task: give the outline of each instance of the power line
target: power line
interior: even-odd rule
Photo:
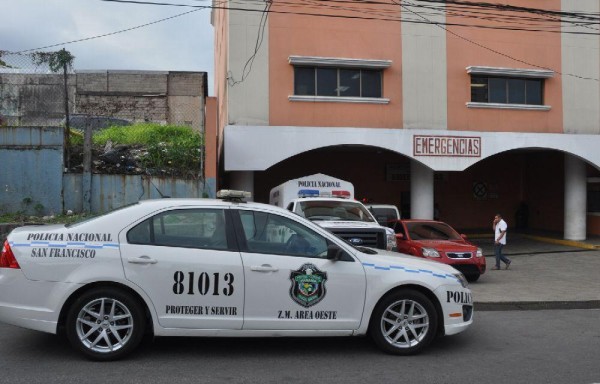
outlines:
[[[246,62],[243,68],[242,72],[242,76],[240,80],[236,81],[232,77],[227,79],[231,79],[230,85],[233,86],[243,82],[251,72],[254,61],[262,44],[264,37],[264,33],[266,26],[267,22],[268,14],[273,2],[272,0],[266,0],[266,5],[261,16],[258,29],[257,42],[256,40],[254,51],[250,58]]]
[[[202,8],[192,10],[169,17],[151,22],[144,24],[121,30],[113,32],[80,39],[70,41],[62,43],[50,45],[33,49],[24,50],[16,52],[9,52],[15,54],[22,54],[31,52],[35,51],[39,51],[47,49],[74,43],[96,39],[109,36],[131,31],[152,25],[169,20],[189,14],[201,10]],[[208,8],[209,6],[205,7]]]
[[[358,15],[354,16],[346,15],[337,15],[297,11],[297,12],[277,10],[270,9],[268,13],[285,14],[333,18],[387,21],[412,23],[423,24],[433,24],[424,20],[418,20],[404,19],[396,17],[371,17]],[[558,33],[581,35],[592,35],[596,36],[600,33],[592,32],[554,30],[550,30],[535,28],[529,28],[505,26],[493,26],[478,24],[450,23],[436,23],[436,24],[486,29],[509,30],[520,31]],[[146,5],[172,6],[181,7],[200,7],[195,5],[135,0],[100,0],[108,2],[123,3]],[[260,10],[238,7],[224,6],[208,6],[208,8],[250,12],[263,12]],[[360,4],[380,4],[390,5],[392,4],[379,1],[361,1]],[[303,7],[295,3],[287,3],[284,1],[278,1],[278,4],[283,4],[298,8]],[[550,12],[545,10],[532,8],[529,10],[536,10],[540,12]],[[336,0],[318,0],[326,2],[333,2]],[[567,20],[561,20],[560,22],[573,23]],[[572,13],[562,13],[565,15],[572,15]],[[346,0],[349,3],[359,3]],[[434,2],[444,3],[444,1],[436,1]],[[598,22],[593,24],[600,24],[600,18]],[[356,12],[364,13],[364,12],[356,10]],[[593,14],[586,16],[591,18]]]
[[[270,9],[263,11],[251,9],[210,5],[204,6],[198,5],[180,4],[133,0],[100,0],[107,2],[168,6],[185,7],[190,7],[195,9],[169,17],[118,31],[36,48],[11,53],[20,54],[48,49],[84,41],[87,41],[131,31],[183,16],[204,9],[223,9],[253,12],[263,12],[267,14],[271,12],[311,16],[346,18],[387,21],[422,23],[439,25],[511,30],[520,31],[543,32],[576,34],[599,35],[595,33],[554,31],[535,29],[517,28],[451,23],[433,23],[427,19],[421,21],[385,18],[335,15],[327,15],[315,13],[274,11]],[[461,1],[419,0],[428,3],[440,3],[445,5],[450,4],[461,5],[464,12],[464,7],[491,8],[497,9],[526,11],[532,13],[547,13],[556,16],[566,16],[589,20],[596,20],[595,24],[600,24],[600,14],[590,13],[565,12],[551,11],[534,8],[527,8],[485,3],[477,3]],[[313,0],[317,4],[332,3],[390,5],[390,2],[378,1],[326,0]],[[556,22],[568,22],[578,26],[590,26],[587,24],[580,24],[563,20],[559,18]],[[295,5],[299,8],[303,6],[281,0],[280,4]],[[441,11],[439,7],[434,7],[429,9]],[[349,7],[344,10],[353,11]],[[330,9],[337,7],[329,5]],[[475,18],[481,19],[481,17],[473,16]],[[253,0],[244,0],[248,2]]]
[[[569,23],[579,27],[589,28],[598,31],[592,25],[600,24],[600,14],[592,13],[557,11],[480,2],[472,2],[456,0],[419,0],[422,2],[441,5],[423,6],[401,0],[390,0],[392,2],[360,0],[308,0],[303,3],[290,3],[283,0],[277,4],[299,9],[312,8],[324,8],[354,12],[361,12],[361,15],[370,14],[374,16],[357,16],[275,10],[271,9],[271,0],[264,10],[260,10],[227,6],[213,6],[209,8],[254,12],[262,12],[257,39],[254,52],[247,61],[242,72],[242,79],[231,84],[234,85],[244,81],[251,70],[252,64],[262,43],[267,14],[271,12],[275,13],[325,17],[417,23],[433,25],[443,29],[450,34],[469,43],[514,61],[534,67],[551,70],[557,74],[587,80],[600,81],[599,79],[572,74],[566,74],[550,68],[528,62],[484,45],[448,29],[449,26],[536,32],[576,34],[581,35],[599,35],[595,32],[564,31],[560,23]],[[440,14],[452,14],[456,17],[470,18],[500,23],[513,23],[513,26],[485,25],[442,22],[435,22],[418,12],[409,8],[411,7],[436,11]],[[381,9],[356,9],[336,4],[387,5],[395,4],[409,13],[417,16],[420,21],[395,16],[398,12],[391,13]],[[197,7],[193,5],[133,0],[101,0],[106,2],[128,3],[152,5]],[[534,27],[524,22],[523,13],[535,15],[526,19],[529,23],[533,21],[543,23]],[[558,30],[546,29],[542,27],[553,28],[553,24],[557,24]],[[524,24],[521,28],[515,25]],[[570,21],[574,19],[579,21]]]
[[[190,7],[194,9],[173,16],[125,29],[109,33],[12,53],[18,54],[41,50],[118,34],[149,26],[205,9],[220,9],[251,12],[262,12],[255,50],[244,66],[241,80],[233,82],[236,84],[244,80],[248,75],[263,40],[268,13],[291,14],[295,15],[384,21],[414,23],[434,25],[465,41],[518,62],[540,68],[547,68],[527,62],[490,48],[451,31],[447,27],[463,27],[517,31],[572,34],[598,36],[599,32],[565,31],[559,23],[568,23],[581,28],[588,28],[597,31],[592,25],[600,25],[600,13],[567,12],[480,2],[473,2],[457,0],[418,0],[431,5],[417,4],[394,0],[388,1],[378,0],[304,0],[304,3],[280,1],[276,4],[298,9],[314,9],[320,12],[297,12],[271,9],[272,0],[266,1],[267,5],[264,10],[226,6],[221,2],[210,5],[195,5],[136,0],[100,0],[107,2],[165,6]],[[408,8],[412,7],[442,14],[450,14],[457,17],[514,25],[490,25],[438,22],[432,21],[421,13]],[[388,6],[396,4],[418,19],[410,19],[393,10],[380,9],[382,5]],[[324,8],[332,10],[342,10],[347,13],[356,12],[360,15],[336,15],[320,13]],[[265,0],[244,0],[238,4],[261,3]],[[598,81],[599,80],[570,74],[565,74],[579,78]],[[361,9],[353,8],[346,5],[362,5]],[[524,18],[523,13],[535,15]],[[553,24],[557,24],[556,30],[542,28],[554,28]],[[373,5],[366,10],[363,5]],[[531,22],[543,23],[534,26]]]
[[[470,43],[494,53],[510,59],[514,61],[518,62],[534,67],[542,69],[550,70],[560,75],[573,77],[581,79],[586,80],[600,81],[600,79],[581,76],[573,74],[566,74],[548,67],[537,65],[515,57],[509,55],[499,51],[491,48],[458,34],[439,24],[432,22],[421,15],[417,12],[412,10],[408,7],[406,5],[402,5],[402,3],[396,3],[401,7],[414,14],[432,23],[438,27],[441,28],[452,35]],[[397,0],[391,0],[395,2]]]

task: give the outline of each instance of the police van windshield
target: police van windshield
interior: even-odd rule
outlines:
[[[321,201],[318,200],[314,201],[305,201],[297,204],[296,213],[310,220],[317,221],[317,220],[332,221],[350,221],[375,222],[375,220],[367,209],[359,203],[351,201],[343,200],[337,201],[333,200]]]

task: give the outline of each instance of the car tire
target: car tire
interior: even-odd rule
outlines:
[[[465,279],[466,278],[468,282],[473,283],[471,282],[475,282],[480,278],[481,274],[480,273],[477,273],[473,274],[469,274],[465,275]]]
[[[144,311],[138,300],[122,290],[110,287],[92,289],[76,299],[69,309],[66,320],[66,336],[73,347],[90,359],[100,361],[116,360],[129,354],[138,346],[142,339],[145,331]]]
[[[376,345],[384,352],[397,355],[410,355],[418,353],[432,342],[436,335],[437,331],[438,314],[432,301],[420,292],[409,289],[404,289],[393,292],[379,302],[375,309],[371,320],[369,332]]]

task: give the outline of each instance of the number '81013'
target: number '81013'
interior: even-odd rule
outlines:
[[[218,272],[214,273],[211,275],[205,272],[199,273],[197,279],[195,272],[187,272],[187,279],[185,273],[181,271],[175,271],[173,278],[174,278],[173,291],[176,294],[181,294],[186,293],[190,295],[196,294],[205,295],[211,295],[216,296],[221,295],[230,296],[234,293],[234,288],[233,284],[234,280],[234,275],[231,273],[225,273],[222,275]]]

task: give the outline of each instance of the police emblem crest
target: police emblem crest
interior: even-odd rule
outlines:
[[[326,292],[325,283],[327,279],[327,273],[319,270],[314,264],[307,263],[303,265],[297,270],[291,272],[290,277],[291,282],[290,295],[292,299],[303,307],[307,308],[317,304],[325,297]]]

